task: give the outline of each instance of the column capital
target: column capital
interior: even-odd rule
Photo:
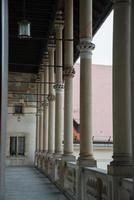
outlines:
[[[40,72],[42,76],[42,72],[44,71],[44,65],[43,61],[40,65]]]
[[[45,102],[47,103],[44,103],[43,107],[43,111],[47,110],[49,105],[49,102]]]
[[[95,46],[92,42],[92,40],[89,36],[89,38],[80,38],[80,43],[78,47],[78,48],[80,52],[81,58],[91,58],[92,56],[92,50],[94,50]]]
[[[37,84],[40,83],[40,78],[36,78],[36,82]]]
[[[48,50],[48,54],[51,52],[55,51],[55,47],[54,36],[52,35],[53,36],[49,36]]]
[[[48,51],[46,51],[45,53],[44,51],[43,58],[46,59],[44,58],[48,59]]]
[[[60,83],[56,83],[54,86],[54,88],[56,91],[56,93],[58,93],[62,92],[64,88],[64,84]]]
[[[40,113],[38,112],[36,112],[36,116],[39,117],[40,115]]]
[[[41,80],[42,70],[43,72],[42,68],[41,66],[38,73]]]
[[[75,74],[75,69],[71,66],[66,66],[64,69],[64,77],[67,78],[73,78]]]
[[[54,52],[55,50],[55,45],[51,44],[49,44],[48,46],[48,50],[49,54],[50,52]]]
[[[44,108],[48,107],[49,104],[48,97],[45,97],[44,99],[43,106]]]
[[[42,63],[43,69],[42,71],[44,71],[47,66],[48,68],[48,64],[49,65],[47,60],[42,59]]]
[[[56,20],[55,23],[54,28],[55,26],[56,33],[60,31],[61,33],[64,27],[64,21],[62,20]]]
[[[53,94],[49,94],[48,97],[48,101],[55,101],[55,95]]]
[[[46,65],[47,63],[48,65],[48,52],[45,52],[43,55],[42,60],[42,64]]]
[[[36,77],[36,82],[39,83],[40,81],[40,74],[38,73]]]
[[[36,116],[39,116],[40,117],[42,113],[42,109],[40,105],[38,108],[38,113],[37,111]]]
[[[56,15],[55,25],[55,29],[58,31],[60,30],[61,32],[64,26],[63,13],[62,11],[58,11]]]

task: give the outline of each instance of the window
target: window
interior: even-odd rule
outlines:
[[[14,108],[14,114],[23,114],[23,105],[21,104],[17,105],[15,105]]]
[[[24,155],[25,154],[25,150],[24,152],[25,148],[25,137],[18,137],[18,155]]]
[[[17,137],[17,136],[13,137],[10,137],[10,154],[11,156],[15,156],[19,155],[24,156],[25,154],[25,137],[21,136]]]
[[[13,156],[17,154],[17,137],[10,137],[10,155]]]

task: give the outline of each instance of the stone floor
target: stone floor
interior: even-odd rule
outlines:
[[[6,196],[5,200],[66,200],[66,198],[46,177],[35,169],[33,168],[11,167],[13,168],[7,168],[6,173]]]

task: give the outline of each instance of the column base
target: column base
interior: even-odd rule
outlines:
[[[49,158],[53,158],[53,155],[55,154],[48,152],[47,151],[46,157]]]
[[[132,177],[133,167],[133,165],[108,165],[107,170],[108,168],[108,174],[113,176],[117,176],[129,178]]]
[[[48,152],[47,150],[44,150],[43,153],[44,156],[46,156]]]
[[[60,159],[62,157],[62,153],[54,153],[53,155],[54,159]]]
[[[83,157],[85,156],[80,156],[77,161],[78,166],[83,167],[97,167],[97,161],[91,156],[87,156]]]
[[[75,162],[76,161],[76,157],[73,155],[69,155],[63,154],[61,158],[63,161],[70,162]]]
[[[37,165],[38,169],[41,169],[42,166],[41,162],[42,164],[41,159],[42,161],[42,156],[41,151],[38,151],[37,156]]]
[[[115,176],[128,177],[132,177],[133,164],[131,155],[130,154],[122,153],[114,153],[113,157],[113,161],[109,163],[111,164],[109,165],[108,166],[108,174],[111,175]]]
[[[38,153],[39,152],[35,151],[34,160],[34,164],[37,168],[38,162]]]

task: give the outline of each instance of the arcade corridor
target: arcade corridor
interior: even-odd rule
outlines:
[[[64,197],[64,196],[46,177],[34,168],[22,167],[10,167],[12,168],[7,168],[6,173],[6,190],[5,195],[6,193],[5,200],[50,200],[64,200],[68,199]]]
[[[64,200],[67,198],[60,192],[63,190],[70,200],[130,200],[134,199],[134,84],[134,1],[130,0],[46,0],[20,0],[1,0],[0,7],[1,12],[0,41],[0,65],[1,69],[0,90],[1,93],[0,98],[0,200]],[[93,142],[93,134],[92,125],[93,121],[92,108],[93,103],[92,72],[92,55],[95,45],[92,40],[95,34],[110,13],[113,8],[114,15],[113,19],[113,50],[112,81],[112,92],[113,148],[113,152],[112,161],[108,163],[106,170],[101,170],[98,166],[98,162],[94,155]],[[73,118],[73,96],[75,93],[73,90],[73,80],[76,75],[74,67],[74,64],[80,55],[80,106],[80,132],[79,157],[77,158],[74,153]],[[33,168],[23,167],[25,166],[33,166]],[[103,44],[101,50],[103,53]],[[60,188],[60,191],[55,187]],[[98,102],[100,105],[100,98]]]

